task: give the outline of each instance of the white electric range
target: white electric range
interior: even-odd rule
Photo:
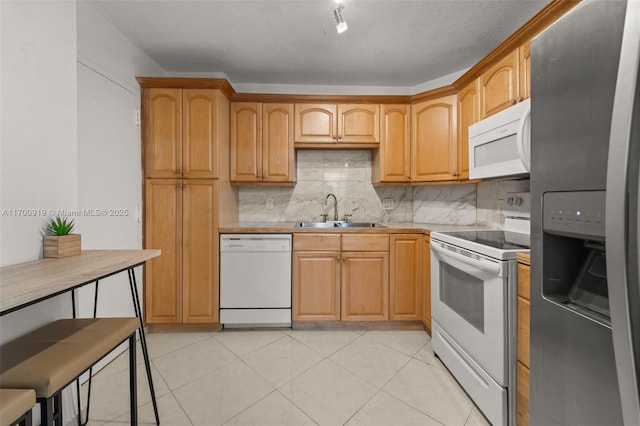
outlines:
[[[530,251],[530,210],[529,193],[509,193],[505,210],[505,227],[499,230],[440,232],[431,233],[432,338],[434,351],[493,425],[515,425],[515,374],[517,350],[517,268],[516,253]]]

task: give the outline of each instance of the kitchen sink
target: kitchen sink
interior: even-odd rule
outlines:
[[[362,228],[386,228],[386,226],[381,224],[370,222],[357,222],[335,221],[329,221],[325,222],[299,222],[295,225],[298,227],[323,228],[333,228],[340,227],[349,228],[353,227]]]
[[[336,222],[300,222],[295,225],[298,227],[320,228],[330,228],[339,227],[340,225]]]
[[[386,226],[381,224],[370,222],[340,222],[339,225],[341,227],[365,227],[386,228]]]

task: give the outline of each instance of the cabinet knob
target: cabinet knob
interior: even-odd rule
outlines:
[[[517,100],[515,99],[511,99],[510,102],[513,106],[514,105],[517,103]]]
[[[338,138],[340,140],[344,137],[341,135],[339,135]]]
[[[457,172],[453,172],[452,175],[452,176],[457,177],[459,174]]]
[[[338,137],[334,134],[332,137],[334,140],[338,140]]]
[[[521,102],[525,99],[521,96],[519,96],[516,98],[518,102]]]

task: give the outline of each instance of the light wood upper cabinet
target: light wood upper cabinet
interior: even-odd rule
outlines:
[[[262,166],[262,103],[243,103],[231,103],[231,180],[237,182],[247,181],[254,182],[261,180]]]
[[[421,314],[422,302],[421,298],[423,267],[423,234],[391,234],[390,239],[390,280],[389,303],[390,307],[389,320],[421,320]]]
[[[379,143],[379,105],[368,104],[295,104],[295,142],[303,144],[333,144],[337,143],[352,144],[374,144]]]
[[[293,135],[293,104],[268,104],[245,102],[232,103],[231,110],[231,181],[238,183],[246,182],[251,183],[263,182],[280,183],[295,182],[295,173]]]
[[[458,131],[458,180],[469,179],[469,138],[468,127],[480,120],[480,91],[479,86],[481,82],[477,79],[462,89],[458,94],[458,122],[459,126]]]
[[[294,125],[293,104],[263,104],[263,163],[262,180],[268,182],[295,182]]]
[[[415,182],[442,181],[456,180],[458,175],[457,154],[458,147],[457,136],[457,95],[449,95],[440,98],[419,103],[411,106],[411,124],[412,128],[411,137],[411,180]]]
[[[295,142],[306,143],[333,143],[337,142],[337,105],[333,104],[295,104]]]
[[[531,74],[531,60],[530,43],[529,41],[522,45],[519,49],[519,95],[521,99],[527,99],[531,97]]]
[[[379,131],[380,125],[379,117],[380,113],[380,106],[373,104],[338,104],[338,142],[343,143],[380,143]]]
[[[422,309],[422,322],[430,331],[432,330],[431,317],[431,259],[430,236],[424,236],[424,242],[423,273],[422,302],[423,300]]]
[[[518,50],[516,50],[502,59],[489,68],[479,77],[480,81],[481,97],[481,120],[507,108],[515,104],[519,101],[518,96],[518,75],[519,59]]]
[[[219,125],[216,121],[218,108],[217,103],[218,91],[203,89],[182,89],[183,117],[183,138],[182,173],[184,178],[217,178],[218,148],[217,131]]]
[[[181,177],[182,171],[182,100],[181,89],[150,88],[145,90],[144,104],[145,118],[145,145],[144,156],[146,177],[169,178]]]
[[[151,88],[145,90],[144,100],[145,124],[145,147],[144,151],[145,167],[145,176],[149,178],[216,178],[218,173],[217,106],[219,91],[206,89],[189,89]]]
[[[380,138],[380,148],[372,154],[372,183],[385,183],[410,182],[411,149],[410,140],[410,105],[381,105]]]
[[[218,250],[217,224],[215,211],[216,189],[217,181],[208,179],[198,180],[174,179],[146,179],[146,192],[145,245],[162,250],[163,255],[149,263],[146,269],[145,303],[146,321],[150,323],[177,323],[186,322],[209,323],[218,321],[218,275],[217,262],[213,261],[217,256]]]

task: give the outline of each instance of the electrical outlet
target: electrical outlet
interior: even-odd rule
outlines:
[[[388,198],[384,199],[383,200],[383,210],[392,210],[395,208],[395,204],[394,199]]]
[[[134,121],[136,126],[141,126],[141,113],[140,109],[136,109],[138,110],[135,110],[135,114]]]
[[[269,210],[273,210],[274,208],[274,202],[273,198],[270,198],[270,197],[266,199],[266,209]]]

